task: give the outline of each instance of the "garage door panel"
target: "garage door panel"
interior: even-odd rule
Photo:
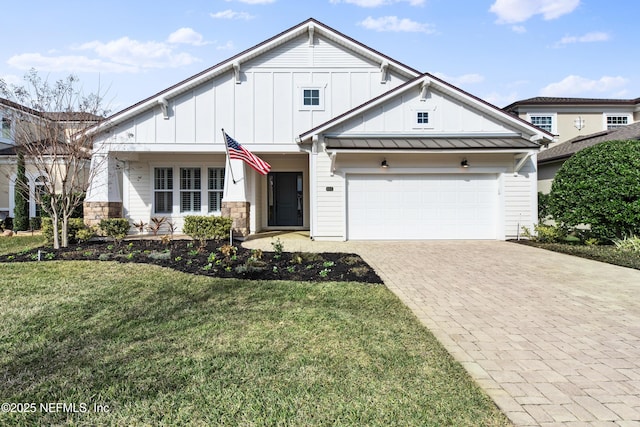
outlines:
[[[352,175],[348,177],[347,188],[347,230],[349,239],[496,239],[497,209],[497,180],[495,175],[429,175],[412,175]]]

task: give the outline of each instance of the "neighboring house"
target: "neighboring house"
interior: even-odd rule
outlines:
[[[554,136],[429,74],[422,73],[376,51],[311,18],[231,58],[107,118],[93,129],[99,149],[93,160],[97,174],[85,200],[85,222],[94,224],[103,218],[123,216],[132,221],[149,222],[151,217],[167,217],[180,229],[186,215],[231,215],[236,234],[243,236],[266,230],[309,230],[311,238],[329,240],[364,239],[503,239],[515,237],[523,224],[530,227],[537,222],[537,186],[536,157],[541,145],[550,143]],[[271,171],[264,177],[239,160],[227,160],[222,130],[271,165]],[[235,182],[231,179],[229,167],[233,168]]]
[[[0,136],[0,217],[14,217],[15,197],[15,184],[17,173],[17,156],[18,148],[17,135],[36,135],[37,131],[27,130],[43,120],[60,124],[61,138],[68,138],[75,131],[81,122],[85,124],[99,121],[101,118],[92,114],[68,112],[56,113],[42,113],[8,100],[0,98],[0,118],[2,125],[2,132]],[[26,156],[25,161],[26,175],[29,187],[29,217],[40,216],[41,212],[36,195],[43,190],[45,183],[53,177],[43,175],[42,171]],[[43,153],[47,156],[46,143],[43,141]],[[86,169],[82,176],[86,187]],[[59,157],[61,153],[56,156],[50,158]]]
[[[621,140],[640,140],[640,121],[620,128],[595,133],[588,135],[576,137],[570,140],[542,151],[538,155],[538,188],[540,192],[546,193],[550,192],[553,180],[557,172],[565,161],[577,152],[583,149],[606,141]]]
[[[577,137],[584,136],[603,131],[612,130],[640,121],[640,98],[628,99],[568,98],[545,97],[536,97],[515,102],[502,109],[519,117],[557,136],[556,141],[550,144],[550,147]]]

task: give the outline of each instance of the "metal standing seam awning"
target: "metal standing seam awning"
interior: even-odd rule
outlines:
[[[520,137],[497,137],[485,136],[463,137],[421,137],[399,136],[390,137],[354,136],[341,137],[335,136],[324,136],[324,150],[331,156],[331,174],[335,169],[335,161],[338,153],[360,152],[379,153],[450,153],[454,152],[477,153],[494,153],[498,152],[514,154],[514,160],[518,162],[514,165],[514,173],[518,173],[528,158],[539,150],[541,146],[537,142]]]
[[[338,150],[346,149],[367,150],[447,150],[497,150],[502,151],[539,149],[540,145],[533,141],[519,137],[408,137],[353,137],[349,136],[343,137],[325,136],[324,139],[327,150],[333,149]]]

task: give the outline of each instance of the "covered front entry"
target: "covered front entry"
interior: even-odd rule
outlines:
[[[347,239],[361,240],[368,239],[496,239],[498,218],[498,183],[496,174],[354,174],[347,177]]]
[[[304,222],[303,201],[303,177],[302,172],[274,172],[268,174],[268,226],[302,226]]]

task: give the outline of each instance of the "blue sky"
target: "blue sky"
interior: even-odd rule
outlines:
[[[434,74],[463,89],[500,107],[517,100],[537,96],[616,98],[640,98],[636,20],[640,13],[640,2],[633,0],[604,1],[600,0],[197,0],[166,1],[162,0],[112,0],[105,2],[32,0],[28,2],[4,2],[2,10],[4,17],[0,35],[5,42],[0,53],[0,79],[19,85],[25,72],[34,67],[42,77],[53,80],[72,74],[78,75],[86,93],[104,93],[105,103],[113,112],[150,96],[311,17],[413,68]]]

